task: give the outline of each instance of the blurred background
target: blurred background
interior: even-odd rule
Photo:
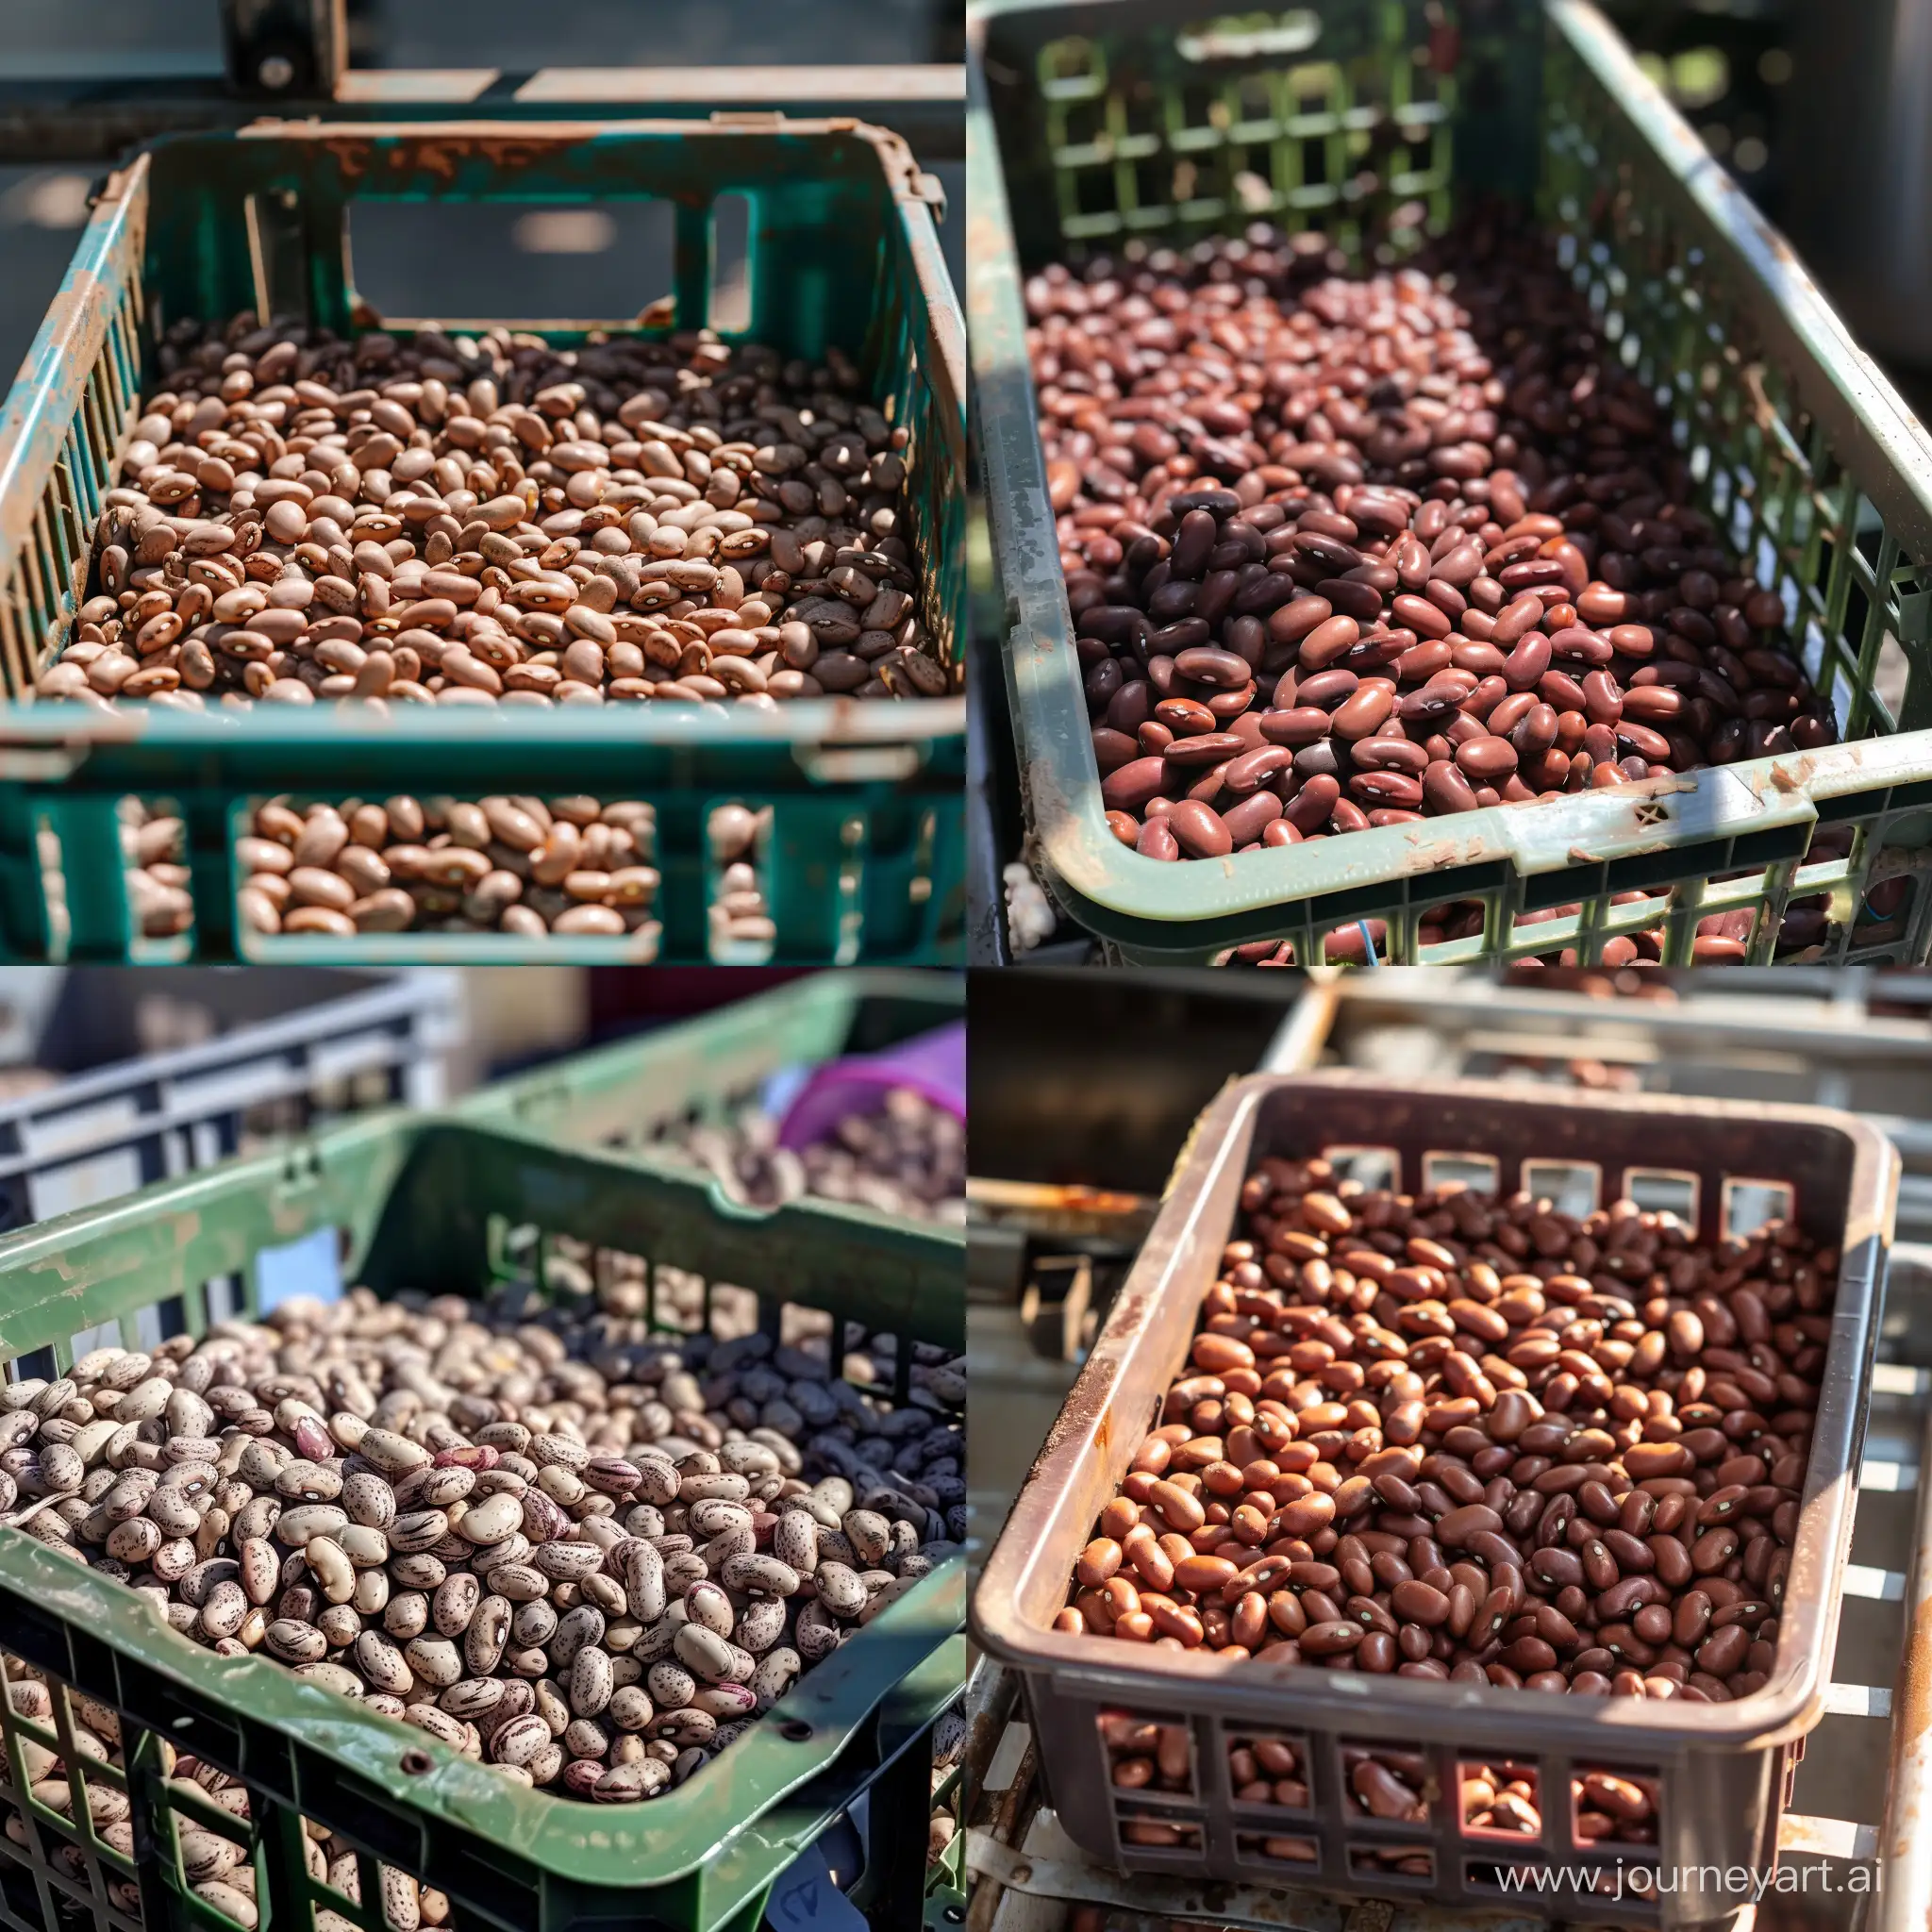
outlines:
[[[771,1131],[813,1068],[894,1047],[959,1021],[960,980],[943,973],[558,966],[362,972],[315,968],[0,968],[0,1232],[89,1205],[374,1106],[445,1106],[568,1059],[543,1098],[549,1112],[570,1100],[585,1140],[679,1147],[686,1163],[712,1167],[741,1199],[828,1191],[818,1173],[770,1172]],[[959,1134],[951,1163],[923,1158],[872,1165],[900,1191],[894,1199],[847,1192],[887,1211],[957,1222],[962,1218]],[[853,1111],[879,1108],[884,1090],[854,1089]],[[620,1049],[597,1063],[575,1058],[592,1048]]]
[[[1932,6],[1925,0],[1602,0],[1645,66],[1702,135],[1709,151],[1790,236],[1861,338],[1923,410],[1932,391]],[[708,0],[708,5],[587,0],[533,8],[515,0],[345,0],[349,64],[354,71],[499,69],[498,98],[513,78],[554,68],[924,65],[960,58],[963,0]],[[0,101],[89,100],[92,91],[130,78],[210,87],[224,72],[224,39],[218,0],[6,0]],[[620,313],[632,291],[660,292],[669,238],[611,209],[479,216],[476,233],[522,281],[537,269],[558,296],[553,312]],[[0,367],[17,368],[71,252],[100,162],[0,165],[0,244],[10,272],[0,284]],[[466,251],[450,233],[430,248],[407,225],[371,224],[357,239],[360,279],[378,306],[408,314],[458,307]],[[957,136],[920,154],[945,185],[954,214],[941,231],[957,284],[963,276],[962,170]],[[271,11],[286,0],[237,0],[237,11]],[[1473,16],[1491,0],[1464,0]]]
[[[479,93],[458,93],[483,118],[531,75],[553,69],[835,67],[848,81],[854,68],[934,66],[961,58],[961,0],[680,0],[675,4],[580,0],[537,8],[512,0],[344,0],[351,71],[438,73],[497,70]],[[0,52],[0,126],[11,121],[10,152],[74,155],[74,159],[0,162],[0,370],[17,370],[58,287],[87,216],[90,192],[123,142],[86,151],[137,82],[187,102],[220,94],[225,68],[224,8],[216,0],[5,0]],[[373,206],[358,210],[352,239],[358,287],[381,311],[396,314],[633,315],[670,289],[671,239],[668,204],[607,205],[577,209]],[[907,134],[922,164],[943,184],[950,212],[939,231],[956,286],[963,279],[963,111],[926,105],[903,115],[871,109],[868,116]],[[234,16],[270,15],[287,0],[230,0]],[[588,107],[558,106],[559,115],[593,113]],[[711,95],[720,108],[733,105],[727,89]]]
[[[624,1150],[709,1174],[724,1198],[766,1208],[809,1194],[952,1228],[964,1224],[964,1049],[961,976],[939,972],[535,967],[354,971],[315,968],[0,968],[0,1234],[188,1174],[372,1108],[456,1107],[512,1129]],[[263,1307],[298,1292],[332,1299],[344,1288],[333,1232],[264,1255]]]

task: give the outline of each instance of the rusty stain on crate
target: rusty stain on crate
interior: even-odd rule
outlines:
[[[1467,863],[1475,863],[1500,855],[1500,850],[1492,847],[1489,839],[1479,834],[1460,839],[1424,828],[1407,835],[1407,842],[1417,864],[1431,870],[1439,870]]]
[[[1122,1363],[1111,1350],[1096,1347],[1035,1457],[1035,1468],[1042,1467],[1064,1441],[1085,1437],[1091,1430],[1093,1454],[1104,1461],[1113,1437],[1113,1392]],[[1108,1326],[1131,1334],[1140,1326],[1148,1291],[1128,1288],[1121,1293]]]
[[[1893,1819],[1893,1836],[1885,1855],[1899,1859],[1909,1857],[1913,1840],[1927,1822],[1919,1817],[1915,1800],[1922,1780],[1901,1775],[1897,1769],[1915,1751],[1932,1721],[1932,1587],[1922,1592],[1907,1624],[1898,1687],[1893,1701],[1891,1755],[1895,1788],[1907,1795]]]
[[[1932,1724],[1932,1588],[1922,1595],[1907,1627],[1902,1661],[1899,1692],[1894,1701],[1893,1719],[1895,1738],[1899,1748],[1911,1748]]]

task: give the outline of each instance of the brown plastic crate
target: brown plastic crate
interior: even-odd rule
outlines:
[[[1897,1189],[1898,1158],[1889,1141],[1856,1117],[1824,1109],[1524,1091],[1493,1083],[1400,1083],[1348,1074],[1249,1077],[1230,1084],[1196,1123],[1154,1228],[988,1562],[971,1608],[976,1641],[1024,1678],[1047,1791],[1064,1827],[1091,1857],[1124,1869],[1491,1907],[1552,1919],[1600,1918],[1674,1928],[1734,1917],[1740,1898],[1724,1890],[1725,1867],[1769,1868],[1802,1740],[1824,1714]],[[1499,1189],[1552,1192],[1561,1171],[1594,1169],[1598,1201],[1691,1192],[1683,1213],[1705,1240],[1724,1231],[1737,1189],[1784,1187],[1806,1231],[1843,1252],[1830,1341],[1772,1679],[1753,1696],[1724,1705],[1589,1698],[1252,1664],[1054,1633],[1074,1562],[1191,1347],[1200,1300],[1234,1223],[1241,1181],[1259,1156],[1341,1154],[1394,1162],[1395,1184],[1411,1190],[1492,1161]],[[1574,1840],[1570,1777],[1599,1767],[1657,1783],[1657,1845],[1592,1848]],[[1163,1720],[1184,1733],[1190,1753],[1186,1792],[1116,1791],[1098,1726],[1104,1712]],[[1360,1741],[1424,1757],[1430,1813],[1422,1823],[1374,1821],[1348,1807],[1340,1752]],[[1465,1830],[1457,1800],[1458,1761],[1510,1761],[1535,1770],[1542,1834],[1504,1839]],[[1231,1742],[1260,1734],[1296,1749],[1310,1802],[1303,1812],[1235,1806],[1225,1766]],[[1572,1867],[1568,1889],[1503,1890],[1498,1866]],[[1648,1867],[1684,1881],[1660,1898],[1632,1895],[1628,1874]],[[1126,1842],[1121,1829],[1140,1819],[1173,1827],[1170,1846]],[[1624,1878],[1621,1894],[1584,1890],[1586,1869]]]

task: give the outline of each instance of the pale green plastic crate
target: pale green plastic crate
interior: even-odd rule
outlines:
[[[1211,962],[1241,943],[1289,939],[1302,962],[1321,958],[1324,935],[1386,920],[1385,961],[1425,964],[1520,958],[1572,946],[1590,963],[1611,936],[1663,926],[1667,963],[1687,963],[1699,919],[1740,908],[1754,911],[1750,956],[1922,963],[1932,956],[1932,441],[1773,230],[1586,1],[1327,0],[1285,11],[1221,15],[1180,0],[974,0],[969,10],[969,191],[974,232],[967,291],[976,437],[1003,600],[1002,651],[1034,855],[1062,909],[1131,961]],[[1656,387],[1702,480],[1703,501],[1756,569],[1783,591],[1814,681],[1833,693],[1847,744],[1601,793],[1361,833],[1216,862],[1163,864],[1125,849],[1106,827],[1045,484],[1024,337],[1023,274],[1126,242],[1183,243],[1264,218],[1289,229],[1319,225],[1360,259],[1398,203],[1420,203],[1438,232],[1470,193],[1506,193],[1556,234],[1627,362]],[[1480,935],[1424,948],[1424,914],[1458,900],[1485,908]],[[1790,901],[1829,894],[1825,920],[1807,914],[1781,950],[1780,930]],[[1171,199],[1176,162],[1192,167],[1188,201]],[[1580,913],[1524,924],[1523,915],[1574,904]]]

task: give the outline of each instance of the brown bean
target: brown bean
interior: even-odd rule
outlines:
[[[1775,1660],[1774,1614],[1789,1564],[1803,1457],[1747,1452],[1697,1411],[1804,1400],[1816,1382],[1789,1366],[1775,1376],[1708,1339],[1687,1374],[1661,1345],[1644,1356],[1623,1330],[1600,1358],[1551,1314],[1588,1295],[1600,1249],[1545,1207],[1439,1191],[1411,1198],[1341,1189],[1324,1162],[1270,1157],[1248,1177],[1241,1206],[1253,1220],[1229,1244],[1158,1428],[1141,1442],[1114,1517],[1126,1562],[1156,1572],[1142,1626],[1116,1619],[1115,1635],[1305,1664],[1585,1695],[1737,1698],[1761,1686]],[[1373,1345],[1341,1314],[1368,1304],[1327,1299],[1345,1275],[1428,1319],[1414,1331],[1430,1341],[1403,1359]],[[1622,1424],[1678,1412],[1692,1424],[1674,1437],[1624,1442]],[[1663,1343],[1672,1305],[1647,1301],[1631,1332]],[[1705,1263],[1686,1233],[1671,1230],[1672,1281]],[[1535,1253],[1553,1264],[1535,1277],[1501,1272]],[[1074,1608],[1091,1623],[1077,1577]],[[1164,1532],[1127,1513],[1147,1508]],[[1496,1388],[1512,1372],[1529,1386]]]
[[[1447,814],[1683,768],[1744,755],[1746,720],[1674,676],[1627,685],[1628,667],[1674,668],[1663,641],[1749,655],[1740,671],[1778,699],[1793,741],[1830,743],[1836,728],[1788,649],[1762,650],[1752,621],[1784,631],[1781,595],[1723,574],[1721,534],[1693,510],[1670,528],[1641,508],[1674,458],[1663,417],[1603,355],[1587,305],[1535,235],[1525,230],[1455,290],[1416,291],[1372,268],[1357,281],[1264,286],[1225,242],[1129,280],[1104,256],[1078,272],[1050,264],[1026,290],[1049,491],[1091,697],[1143,682],[1165,700],[1175,678],[1214,698],[1215,729],[1252,707],[1257,672],[1278,682],[1257,725],[1262,741],[1294,749],[1329,734],[1359,744],[1392,712],[1417,744],[1456,717],[1492,720],[1474,784],[1454,754],[1472,739],[1458,719],[1447,749],[1416,773],[1387,763],[1339,767],[1341,798],[1249,824],[1233,847],[1365,830],[1391,813]],[[1574,483],[1572,446],[1533,416],[1508,415],[1508,430],[1546,482],[1532,488],[1496,459],[1498,425],[1481,408],[1452,424],[1425,388],[1345,422],[1302,417],[1302,391],[1277,387],[1302,367],[1308,321],[1351,368],[1391,352],[1453,384],[1473,344],[1501,373],[1524,353],[1591,370],[1591,384],[1572,409],[1624,467]],[[1156,379],[1133,385],[1131,410],[1111,391],[1064,390],[1102,344],[1137,340],[1150,298],[1158,298],[1160,343],[1134,351]],[[1397,484],[1367,436],[1366,423],[1426,450],[1426,475]],[[1192,347],[1232,331],[1243,356],[1200,362]],[[1417,779],[1422,791],[1359,781],[1370,769]],[[1160,857],[1194,858],[1163,831],[1147,841]],[[1695,936],[1702,956],[1736,942],[1710,931]],[[1524,290],[1536,290],[1535,325],[1522,325]],[[1139,820],[1156,790],[1136,803],[1106,802]],[[1149,645],[1162,631],[1181,638],[1172,656]],[[1708,552],[1712,569],[1680,569],[1685,556]],[[1351,679],[1346,690],[1313,694],[1323,678]],[[1474,504],[1455,494],[1482,478]]]
[[[1104,1583],[1119,1570],[1123,1557],[1120,1544],[1105,1537],[1095,1539],[1083,1553],[1078,1569],[1080,1580],[1091,1588]]]

